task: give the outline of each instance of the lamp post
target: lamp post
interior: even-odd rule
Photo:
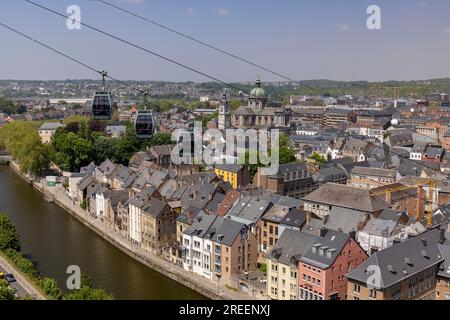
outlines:
[[[220,295],[220,282],[221,276],[220,274],[216,274],[217,280],[217,294]]]

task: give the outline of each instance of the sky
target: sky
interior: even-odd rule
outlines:
[[[223,49],[296,80],[316,79],[385,81],[390,80],[415,80],[450,77],[450,1],[444,0],[197,0],[105,0]],[[1,0],[0,5],[0,21],[77,59],[99,70],[107,70],[111,76],[122,80],[210,81],[205,77],[179,67],[82,26],[80,30],[67,29],[65,19],[40,9],[22,0]],[[32,0],[64,14],[71,4],[81,8],[81,21],[91,25],[227,82],[252,81],[259,75],[263,81],[283,81],[284,79],[216,52],[93,0]],[[25,39],[0,26],[0,79],[56,80],[98,78],[97,74]],[[369,5],[378,5],[381,10],[381,30],[368,30],[366,23],[369,16],[366,11]]]

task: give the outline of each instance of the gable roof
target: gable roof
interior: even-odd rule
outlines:
[[[64,127],[64,125],[58,122],[45,122],[40,126],[38,130],[55,130],[59,128],[60,127]]]
[[[286,229],[282,234],[268,255],[269,259],[278,261],[286,265],[290,265],[295,264],[300,260],[301,256],[305,254],[311,247],[315,242],[317,237],[313,235],[289,229]]]
[[[433,229],[415,237],[411,238],[405,241],[375,253],[369,257],[366,261],[350,272],[347,276],[350,280],[366,283],[371,275],[369,268],[371,266],[376,266],[379,271],[379,279],[378,283],[371,284],[378,289],[385,289],[423,270],[440,263],[444,260],[441,256],[438,247],[439,229]]]
[[[343,232],[348,234],[353,231],[358,231],[368,219],[367,214],[360,211],[339,207],[334,207],[330,210],[328,218],[325,225],[329,229]]]
[[[342,207],[367,212],[375,212],[390,207],[388,203],[380,197],[372,196],[368,189],[363,189],[346,185],[332,183],[328,183],[323,185],[303,198],[304,201],[308,201]]]
[[[148,214],[154,217],[159,217],[160,215],[168,205],[164,202],[156,198],[152,197],[145,205],[142,209],[145,214]]]
[[[377,168],[365,167],[356,166],[352,169],[351,173],[353,174],[360,175],[381,176],[379,177],[393,178],[395,179],[397,171],[396,170],[386,169]]]
[[[350,235],[340,232],[332,230],[326,230],[325,234],[320,237],[316,237],[316,240],[311,248],[301,257],[300,261],[317,267],[323,269],[329,268],[340,254],[342,250],[350,239]]]

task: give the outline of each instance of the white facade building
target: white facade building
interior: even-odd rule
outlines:
[[[138,207],[131,204],[129,204],[129,235],[132,241],[135,243],[139,244],[141,241],[141,209]]]

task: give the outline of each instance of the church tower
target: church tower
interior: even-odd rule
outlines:
[[[228,102],[227,98],[226,91],[224,91],[219,107],[218,124],[218,129],[220,130],[224,130],[230,128],[230,118]]]
[[[248,102],[248,106],[252,108],[255,111],[259,112],[263,110],[265,108],[267,104],[268,98],[264,90],[261,86],[261,81],[258,75],[256,82],[255,83],[255,87],[251,92],[249,96]]]

